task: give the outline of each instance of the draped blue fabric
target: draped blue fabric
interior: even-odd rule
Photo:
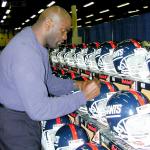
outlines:
[[[117,42],[130,38],[135,38],[135,39],[143,41],[144,40],[150,41],[150,13],[146,13],[138,16],[134,16],[117,20],[96,25],[90,28],[79,28],[79,36],[81,36],[83,42],[88,43],[96,41],[102,42],[110,40],[119,41]]]

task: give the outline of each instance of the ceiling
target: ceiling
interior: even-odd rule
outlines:
[[[91,26],[102,23],[103,22],[108,22],[114,20],[131,16],[138,15],[145,13],[150,12],[150,0],[98,0],[55,0],[55,5],[57,5],[61,6],[67,10],[69,12],[71,11],[71,7],[72,5],[76,5],[77,10],[78,8],[77,15],[77,19],[81,18],[82,19],[78,21],[78,25],[80,25],[83,27],[87,26]],[[6,0],[8,1],[7,6],[3,8],[1,6],[0,9],[0,26],[1,28],[10,30],[13,29],[13,30],[17,28],[22,27],[33,24],[37,18],[39,14],[38,12],[40,9],[44,9],[47,8],[47,4],[48,4],[53,0]],[[94,4],[88,7],[84,7],[82,6],[89,3],[90,2],[94,2]],[[124,4],[125,3],[130,3],[130,4],[123,7],[117,8],[118,5]],[[107,9],[111,10],[110,11],[103,13],[99,12]],[[11,10],[9,14],[6,14],[6,10],[7,10],[9,9]],[[37,15],[36,16],[35,18],[29,18],[33,15]],[[93,14],[93,16],[87,18],[86,16],[90,15]],[[28,22],[24,22],[28,19],[30,19],[30,21]],[[2,18],[6,15],[6,19]],[[133,10],[133,13],[128,12]],[[3,0],[0,0],[0,4],[1,2]],[[96,22],[96,19],[100,19],[98,20]],[[24,23],[24,25],[21,24]],[[103,18],[101,19],[98,18]]]

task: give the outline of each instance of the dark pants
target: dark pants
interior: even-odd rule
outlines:
[[[0,150],[41,150],[41,130],[40,123],[36,121],[31,120],[25,112],[19,112],[4,108],[0,106]]]

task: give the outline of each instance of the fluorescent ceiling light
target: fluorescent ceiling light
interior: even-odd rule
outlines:
[[[36,15],[33,15],[29,18],[33,18],[32,19],[36,17]]]
[[[132,15],[131,17],[139,16],[139,14],[135,14],[137,15]]]
[[[6,7],[7,3],[7,1],[5,0],[3,0],[1,6],[2,7]]]
[[[86,26],[90,28],[91,27],[93,26]]]
[[[6,19],[7,18],[6,14],[4,17],[3,15],[3,19]]]
[[[87,16],[85,17],[88,18],[93,16],[95,15],[91,14]]]
[[[78,28],[83,26],[79,25]]]
[[[25,22],[26,22],[26,23],[30,21],[28,18]]]
[[[49,7],[55,4],[57,2],[53,1],[51,2],[46,6]]]
[[[9,8],[6,12],[6,14],[9,14],[11,10]]]
[[[144,9],[148,8],[148,6],[143,6]]]
[[[22,23],[23,26],[25,23]]]
[[[119,8],[129,5],[131,3],[123,3],[125,4],[118,5],[117,8]]]
[[[13,29],[16,30],[18,30],[18,28]]]
[[[5,22],[3,21],[5,20],[1,20],[1,23]]]
[[[20,28],[22,27],[18,27],[18,30],[22,29]]]
[[[141,10],[135,9],[137,10],[129,11],[128,10],[129,15],[131,13],[139,12]]]
[[[84,23],[87,24],[91,23],[91,21],[90,21],[86,22]]]
[[[79,18],[76,20],[79,21],[83,19]]]
[[[105,10],[101,11],[98,13],[103,13],[111,11],[108,9]]]
[[[99,21],[103,19],[104,18],[99,18],[94,21]]]
[[[90,2],[90,3],[83,5],[83,7],[88,7],[94,4],[94,2]]]
[[[39,14],[43,12],[45,10],[43,9],[42,9],[38,11]]]
[[[114,16],[114,15],[110,15],[109,18],[115,17]]]

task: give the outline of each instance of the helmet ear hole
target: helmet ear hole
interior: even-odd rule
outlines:
[[[89,142],[89,138],[85,130],[81,127],[74,124],[68,124],[63,126],[56,132],[54,146],[55,144],[55,149],[58,150],[63,149],[61,148],[75,149],[80,146],[84,144],[85,143]]]
[[[129,91],[119,91],[116,93],[108,100],[106,108],[107,108],[106,115],[107,121],[110,128],[113,133],[121,138],[130,142],[136,143],[137,142],[143,142],[144,138],[146,139],[150,138],[150,129],[147,129],[147,127],[144,128],[143,121],[141,124],[141,118],[143,117],[142,121],[145,117],[146,122],[149,122],[150,124],[150,116],[149,112],[146,112],[146,108],[149,107],[149,101],[145,95],[140,92],[131,90],[127,90]],[[150,144],[150,142],[146,143],[149,144]],[[142,132],[140,131],[143,130]]]

